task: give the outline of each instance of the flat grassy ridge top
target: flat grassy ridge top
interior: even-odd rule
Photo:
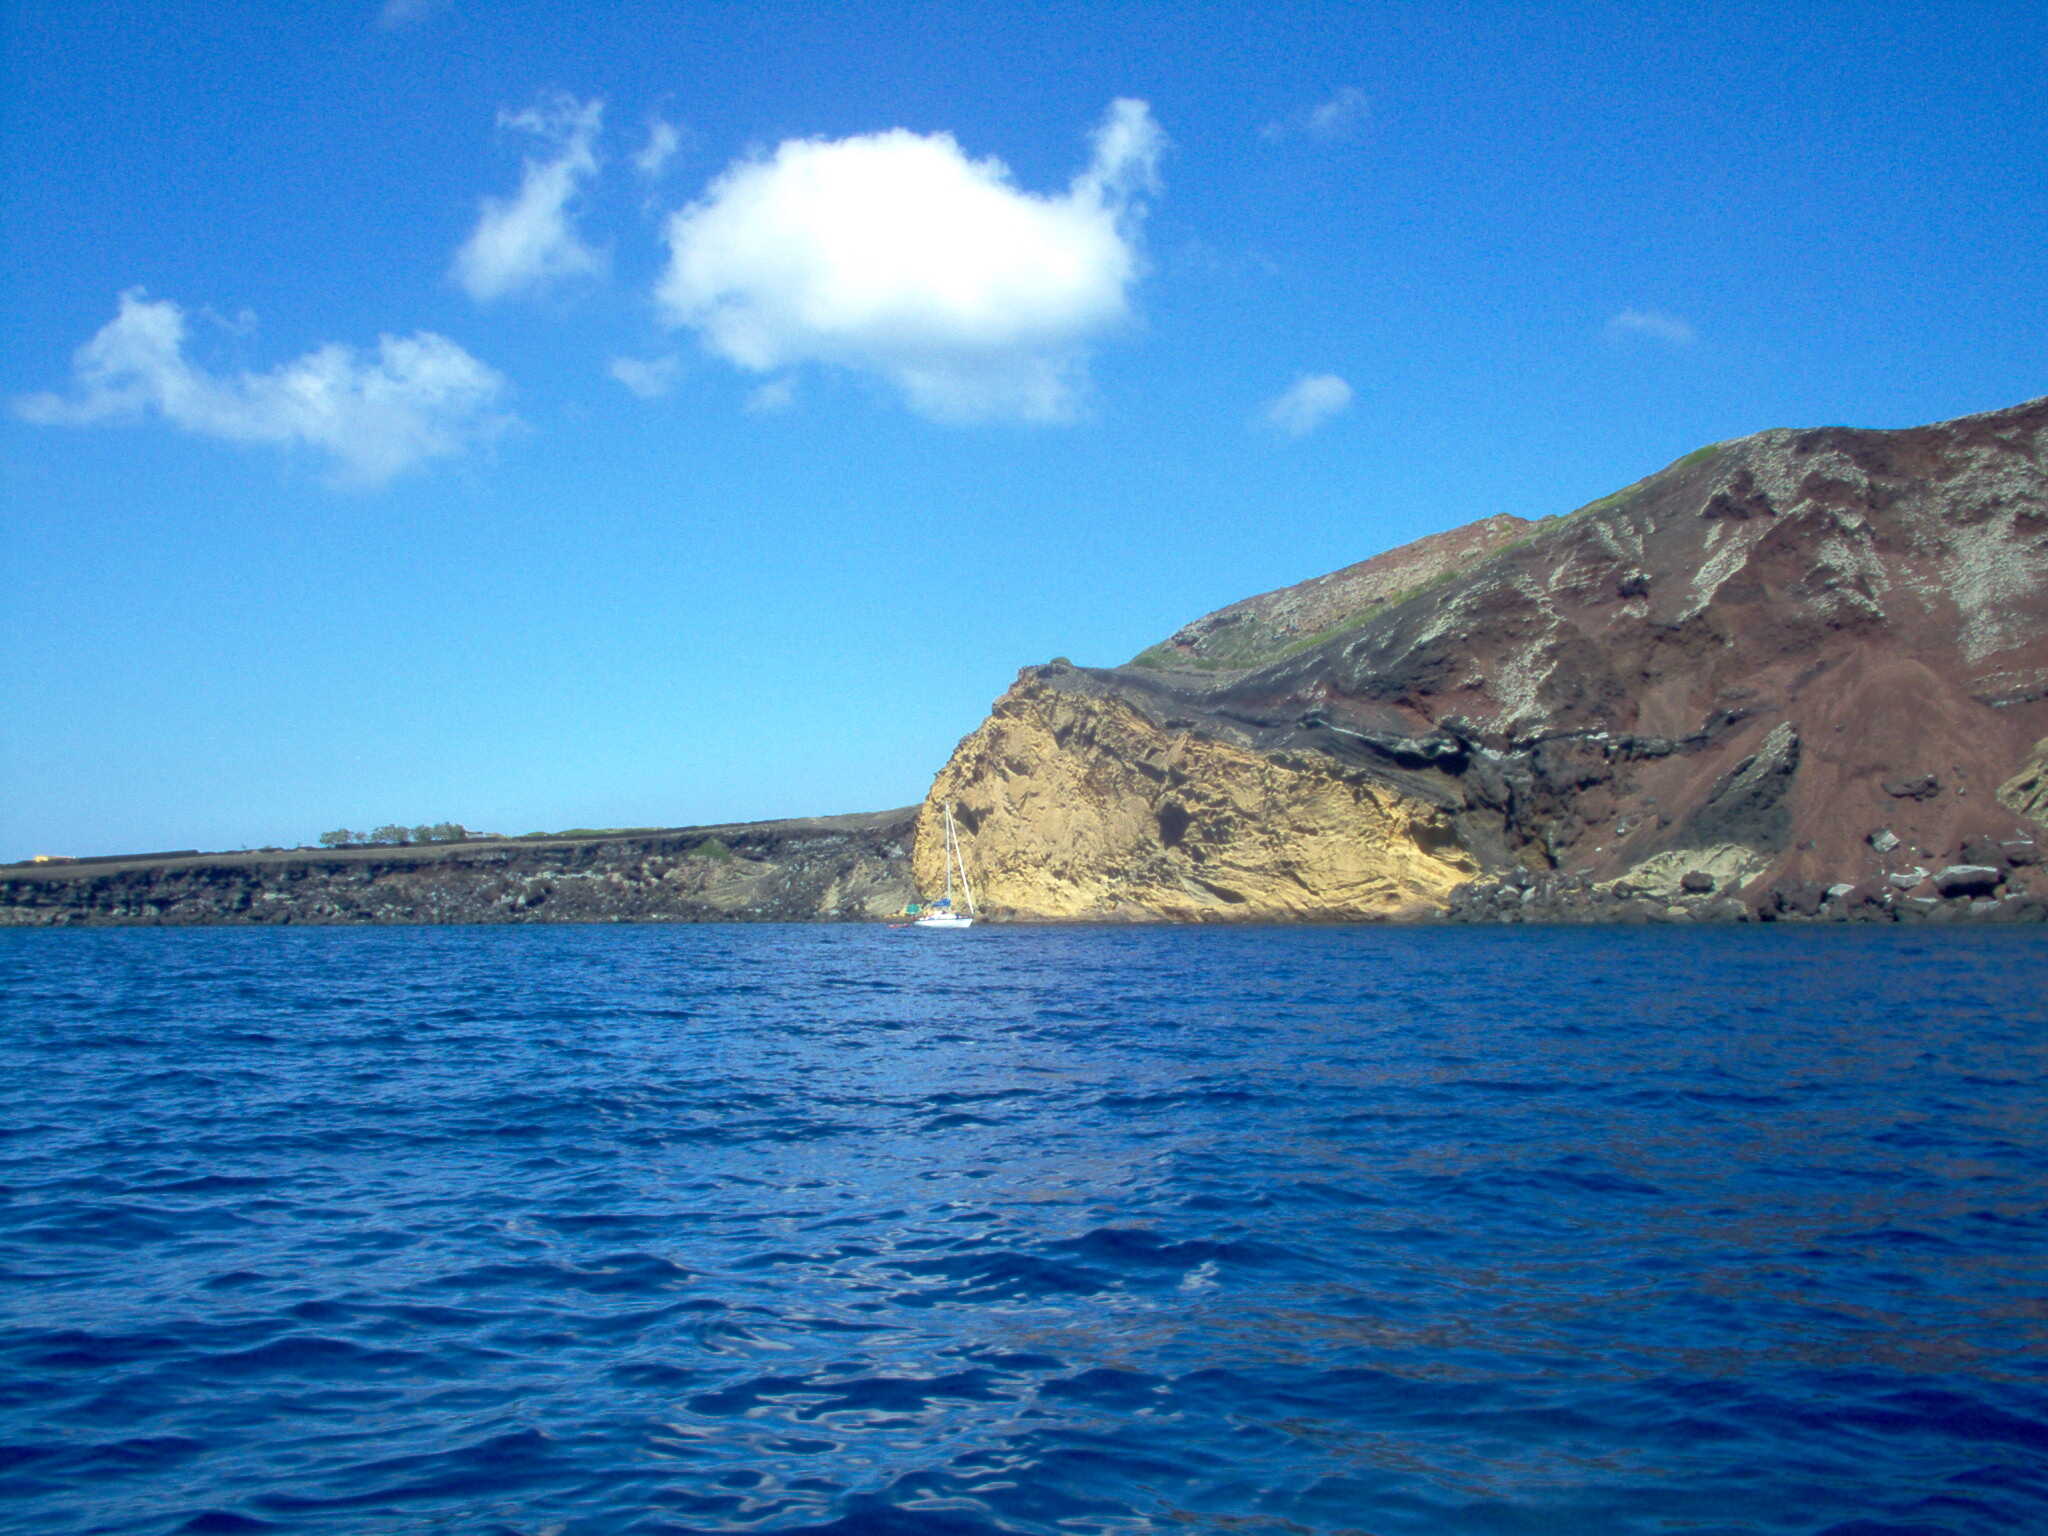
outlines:
[[[1427,537],[1329,574],[1239,601],[1193,621],[1162,642],[1143,651],[1127,665],[1147,669],[1214,671],[1246,670],[1304,651],[1455,575],[1523,536],[1537,524],[1508,514],[1499,514]]]
[[[916,806],[887,811],[765,821],[662,828],[582,829],[508,837],[471,838],[458,842],[283,848],[205,852],[194,850],[70,857],[0,863],[0,876],[10,880],[75,880],[139,870],[198,866],[256,868],[298,865],[459,863],[512,850],[539,850],[615,844],[661,844],[665,849],[723,861],[739,852],[812,837],[875,832],[912,821]]]

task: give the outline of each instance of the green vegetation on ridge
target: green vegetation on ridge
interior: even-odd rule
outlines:
[[[1247,671],[1309,651],[1420,596],[1520,550],[1567,522],[1624,507],[1672,474],[1710,461],[1729,445],[1718,442],[1698,447],[1648,476],[1564,514],[1555,514],[1538,519],[1512,538],[1484,550],[1466,563],[1454,564],[1427,579],[1383,595],[1310,634],[1292,635],[1275,627],[1252,611],[1241,611],[1216,621],[1194,644],[1193,653],[1183,652],[1169,640],[1149,646],[1125,663],[1126,667],[1146,670],[1218,673]]]
[[[455,843],[467,840],[470,835],[462,825],[448,822],[438,824],[424,824],[410,828],[393,824],[382,826],[371,832],[357,832],[344,828],[321,833],[317,841],[325,847],[396,846],[415,844]]]

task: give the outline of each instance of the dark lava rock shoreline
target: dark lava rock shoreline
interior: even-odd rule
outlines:
[[[872,920],[900,910],[912,897],[909,854],[916,807],[877,813],[687,828],[652,834],[549,840],[482,840],[460,844],[85,861],[0,868],[0,927],[121,926],[423,924]]]
[[[1788,922],[1911,923],[2048,923],[2048,900],[2022,872],[2008,865],[1949,865],[1903,892],[1888,882],[1799,882],[1767,889],[1753,904],[1716,890],[1712,877],[1701,873],[1668,895],[1623,883],[1599,884],[1582,875],[1533,875],[1523,872],[1501,880],[1471,882],[1454,890],[1442,920],[1455,923],[1540,923],[1605,924]],[[2035,863],[2032,844],[2014,854]]]

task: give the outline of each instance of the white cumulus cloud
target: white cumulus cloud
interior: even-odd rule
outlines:
[[[1691,345],[1696,339],[1696,331],[1692,324],[1682,318],[1664,312],[1629,309],[1622,311],[1608,321],[1607,330],[1610,337],[1642,337],[1676,346]]]
[[[571,202],[599,167],[594,147],[605,105],[600,99],[582,102],[558,93],[521,113],[499,113],[498,126],[529,132],[542,140],[553,153],[540,158],[526,158],[519,191],[510,198],[483,197],[477,225],[455,256],[453,273],[471,297],[481,303],[564,279],[601,272],[605,256],[584,242],[573,228]]]
[[[653,399],[667,394],[673,387],[680,368],[680,360],[673,354],[651,359],[642,359],[629,356],[614,356],[608,363],[608,374],[633,393],[644,399]]]
[[[734,164],[666,225],[669,261],[656,295],[668,321],[697,330],[708,349],[745,370],[767,374],[814,362],[871,373],[890,382],[920,414],[946,422],[1005,417],[1039,421],[1071,420],[1086,379],[1087,346],[1127,320],[1140,264],[1137,227],[1166,142],[1143,101],[1118,100],[1094,133],[1091,160],[1062,193],[1022,191],[998,158],[971,159],[949,133],[922,135],[901,129],[834,140],[788,140],[766,156]]]
[[[1335,142],[1349,137],[1365,124],[1370,104],[1366,94],[1356,87],[1348,86],[1339,89],[1328,99],[1303,108],[1264,125],[1259,135],[1268,142],[1278,142],[1297,135],[1321,142]]]
[[[1302,375],[1293,385],[1264,408],[1262,418],[1267,425],[1290,437],[1303,437],[1351,406],[1354,396],[1353,388],[1342,377],[1332,374]]]
[[[75,354],[69,394],[41,393],[17,398],[14,411],[29,422],[77,427],[156,415],[189,432],[233,441],[310,447],[331,456],[341,481],[374,485],[431,458],[453,455],[502,431],[510,419],[496,408],[507,386],[502,376],[447,338],[431,333],[380,337],[374,353],[330,343],[265,373],[215,374],[193,364],[185,355],[186,315],[177,304],[130,289],[120,296],[118,314]]]

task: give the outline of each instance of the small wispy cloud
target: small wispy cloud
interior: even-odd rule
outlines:
[[[385,0],[378,14],[378,25],[385,30],[399,30],[417,23],[444,6],[447,0]]]
[[[1345,85],[1328,98],[1267,123],[1259,131],[1260,137],[1271,144],[1298,136],[1325,143],[1351,138],[1367,122],[1370,106],[1369,98],[1358,88]]]
[[[650,181],[658,179],[681,145],[682,135],[678,127],[657,116],[650,120],[647,139],[642,148],[633,156],[633,165],[639,174]]]
[[[642,399],[654,399],[668,394],[673,388],[680,369],[680,359],[673,354],[650,359],[642,359],[629,356],[615,356],[608,361],[607,370],[611,377]]]
[[[1264,407],[1260,418],[1266,426],[1292,438],[1304,437],[1351,406],[1355,395],[1351,385],[1340,376],[1325,373],[1303,375],[1288,389]]]
[[[750,414],[774,414],[787,410],[794,403],[796,386],[794,376],[784,376],[760,385],[749,394],[745,403],[745,410]]]
[[[454,259],[454,275],[475,301],[485,302],[568,278],[599,273],[605,265],[604,255],[583,241],[573,226],[569,205],[600,166],[594,148],[604,109],[602,100],[582,101],[557,93],[521,113],[499,113],[498,126],[530,133],[543,140],[554,152],[550,157],[526,159],[519,191],[510,198],[483,197],[477,225]]]
[[[139,287],[121,294],[117,315],[75,354],[69,394],[37,393],[12,402],[19,418],[43,425],[81,427],[156,416],[185,431],[228,441],[314,448],[332,458],[340,482],[373,486],[430,459],[455,454],[499,434],[512,420],[497,407],[507,387],[503,377],[450,340],[431,332],[379,337],[374,353],[333,342],[266,373],[217,374],[193,363],[186,355],[187,314],[172,300],[149,300]]]
[[[1606,331],[1611,339],[1640,337],[1674,346],[1689,346],[1697,340],[1697,333],[1693,325],[1681,317],[1658,311],[1628,309],[1616,314],[1607,322]]]

